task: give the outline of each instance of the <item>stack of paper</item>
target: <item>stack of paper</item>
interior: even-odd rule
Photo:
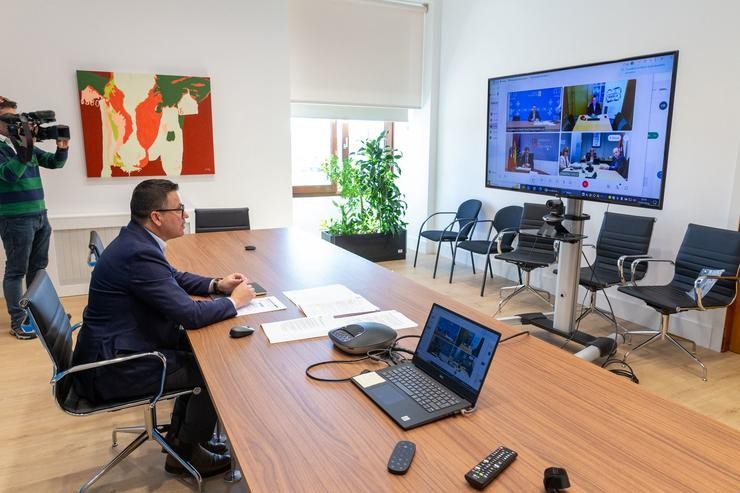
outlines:
[[[341,284],[335,284],[315,288],[287,291],[282,293],[300,308],[307,317],[333,317],[354,314],[358,314],[377,311],[379,308]]]
[[[382,323],[396,330],[417,327],[416,323],[397,311],[392,310],[340,318],[335,318],[324,316],[303,318],[262,324],[262,327],[270,342],[275,343],[306,339],[317,337],[326,336],[330,330],[361,321]]]

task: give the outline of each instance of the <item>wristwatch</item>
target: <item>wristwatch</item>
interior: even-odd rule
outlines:
[[[218,278],[214,278],[211,282],[210,289],[208,290],[212,292],[212,293],[221,295],[225,294],[227,294],[219,290],[218,286],[219,282],[224,278]]]

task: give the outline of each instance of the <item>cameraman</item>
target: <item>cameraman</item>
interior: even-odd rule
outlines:
[[[27,163],[21,162],[14,148],[8,126],[5,122],[0,121],[0,232],[6,256],[6,262],[3,283],[4,295],[11,321],[10,333],[19,339],[30,339],[36,337],[35,333],[24,331],[21,327],[26,315],[19,304],[22,293],[22,278],[26,276],[26,285],[30,284],[37,271],[45,269],[48,263],[48,253],[51,230],[47,217],[41,180],[39,166],[51,169],[62,168],[67,160],[68,150],[68,139],[57,140],[57,148],[55,153],[46,152],[34,146],[31,158]],[[0,96],[0,115],[17,114],[17,103]]]

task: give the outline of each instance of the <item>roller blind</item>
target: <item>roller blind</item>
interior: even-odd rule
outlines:
[[[291,100],[296,103],[402,108],[419,108],[421,104],[421,88],[424,28],[426,8],[420,5],[378,0],[290,0],[290,36]]]

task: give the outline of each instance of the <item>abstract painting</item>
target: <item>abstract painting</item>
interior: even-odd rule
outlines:
[[[87,177],[150,176],[171,176],[205,174],[214,174],[214,161],[210,78],[202,77],[93,71],[77,71],[77,76],[87,172]]]

